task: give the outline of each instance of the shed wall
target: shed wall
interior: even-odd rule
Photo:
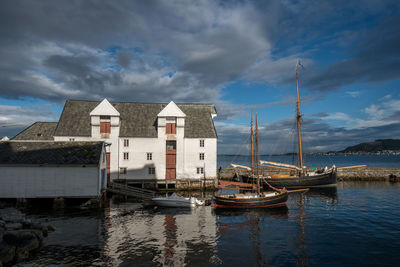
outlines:
[[[47,166],[0,166],[0,198],[47,198],[58,197],[94,197],[100,195],[99,167],[97,166],[71,166],[65,167]]]

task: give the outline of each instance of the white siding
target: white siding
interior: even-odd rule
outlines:
[[[216,177],[217,159],[217,138],[202,138],[205,142],[205,147],[200,147],[199,143],[200,138],[184,138],[185,128],[185,120],[183,112],[172,102],[159,114],[157,125],[157,138],[133,138],[119,137],[120,120],[115,111],[108,102],[104,101],[96,108],[96,112],[92,114],[91,119],[92,137],[59,136],[54,137],[55,141],[68,141],[73,138],[77,141],[104,141],[112,145],[106,148],[107,152],[111,152],[110,166],[111,176],[111,180],[116,179],[165,179],[166,171],[166,140],[176,140],[176,178],[203,178],[204,174],[197,174],[197,167],[205,168],[205,176],[208,177]],[[110,138],[104,139],[100,138],[100,115],[111,115],[111,131]],[[166,121],[172,118],[176,123],[176,134],[167,135],[165,129]],[[154,175],[148,173],[148,167],[154,167],[156,171]],[[154,154],[152,160],[147,160],[146,152]],[[120,168],[127,168],[127,174],[119,174]],[[129,152],[129,159],[125,161],[123,156],[124,152]],[[199,160],[199,153],[205,153],[205,160]],[[124,139],[129,139],[129,147],[124,147]]]
[[[92,197],[100,195],[100,185],[101,179],[98,166],[85,166],[87,167],[78,166],[74,167],[38,166],[27,167],[29,166],[10,167],[0,166],[0,198],[25,198],[68,197]]]
[[[67,141],[71,138],[75,138],[75,141],[104,141],[113,144],[106,148],[107,152],[111,152],[111,180],[116,179],[165,179],[166,157],[166,145],[167,135],[163,126],[164,131],[164,135],[159,135],[159,138],[119,138],[101,139],[86,137],[55,137],[56,141]],[[177,126],[176,142],[177,140],[177,159],[176,178],[203,178],[204,174],[197,174],[197,167],[205,167],[205,177],[216,177],[217,161],[217,138],[183,138],[183,129]],[[156,175],[151,175],[148,174],[148,167],[155,167]],[[119,174],[119,168],[127,167],[127,174]],[[124,160],[123,155],[124,151],[129,153],[129,160]],[[152,160],[147,160],[147,152],[151,152],[153,156]],[[205,160],[199,160],[199,152],[205,154]],[[129,139],[129,147],[124,147],[124,139]],[[205,140],[205,146],[200,148],[200,140]]]
[[[185,141],[184,164],[184,176],[194,178],[199,178],[204,177],[204,174],[197,174],[197,168],[200,167],[204,168],[206,178],[207,177],[216,177],[217,161],[217,138],[186,138]],[[204,153],[204,160],[200,160],[199,155],[200,153]],[[204,140],[204,147],[200,147],[200,140]]]
[[[165,141],[167,139],[157,138],[121,138],[120,143],[120,154],[119,163],[121,168],[126,166],[127,170],[127,174],[118,174],[121,179],[129,178],[130,179],[165,179],[165,169],[166,159],[165,152],[166,154]],[[148,174],[148,167],[155,167],[155,175]],[[123,155],[124,151],[129,153],[129,160],[124,160]],[[129,147],[124,147],[123,140],[125,139],[129,139]],[[152,153],[152,160],[147,160],[147,153]]]
[[[123,147],[123,138],[121,138],[121,144],[119,144],[119,140],[120,138],[114,136],[111,138],[104,139],[98,137],[98,138],[87,137],[71,136],[55,136],[54,139],[56,141],[69,141],[71,137],[75,139],[73,140],[78,142],[83,141],[87,141],[91,142],[96,141],[103,141],[111,145],[106,147],[106,152],[110,152],[111,157],[110,161],[110,165],[111,179],[117,179],[118,177],[118,164],[119,166],[118,158],[118,154],[123,153],[119,151],[119,145]]]

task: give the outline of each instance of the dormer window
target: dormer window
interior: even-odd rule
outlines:
[[[176,123],[166,123],[166,134],[176,134]]]
[[[166,117],[166,134],[176,134],[176,118],[174,117]]]
[[[186,115],[182,111],[172,100],[167,106],[165,106],[157,116],[158,118],[158,127],[163,127],[163,131],[159,131],[159,133],[164,133],[164,128],[165,129],[165,134],[168,135],[175,135],[177,132],[177,127],[179,127],[181,134],[184,134],[184,124]],[[169,136],[169,137],[173,139],[173,136]]]
[[[111,130],[111,121],[110,116],[100,116],[100,132],[101,138],[109,138],[109,137]]]

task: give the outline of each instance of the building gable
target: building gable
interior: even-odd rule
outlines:
[[[186,117],[186,114],[182,112],[182,111],[172,100],[166,107],[162,109],[162,110],[158,115],[158,117]]]
[[[90,112],[90,116],[100,116],[104,115],[111,116],[120,116],[120,114],[111,104],[107,99],[105,99],[99,104]]]

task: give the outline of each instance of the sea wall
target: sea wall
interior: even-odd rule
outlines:
[[[400,168],[356,168],[352,169],[346,169],[338,170],[337,177],[339,181],[381,181],[400,182]],[[240,170],[228,168],[229,169],[222,169],[219,173],[220,179],[225,179],[229,180],[234,178],[236,174],[246,174],[249,172],[246,170]],[[279,174],[288,173],[288,170],[272,169],[262,169],[259,174],[266,175]]]
[[[400,168],[362,168],[358,169],[346,169],[338,170],[337,177],[339,181],[381,181],[400,182]]]
[[[22,262],[26,260],[35,253],[38,252],[42,245],[44,237],[46,237],[48,232],[55,230],[51,226],[45,225],[25,217],[25,215],[15,208],[6,208],[4,209],[0,209],[0,266],[10,266],[16,263]]]

